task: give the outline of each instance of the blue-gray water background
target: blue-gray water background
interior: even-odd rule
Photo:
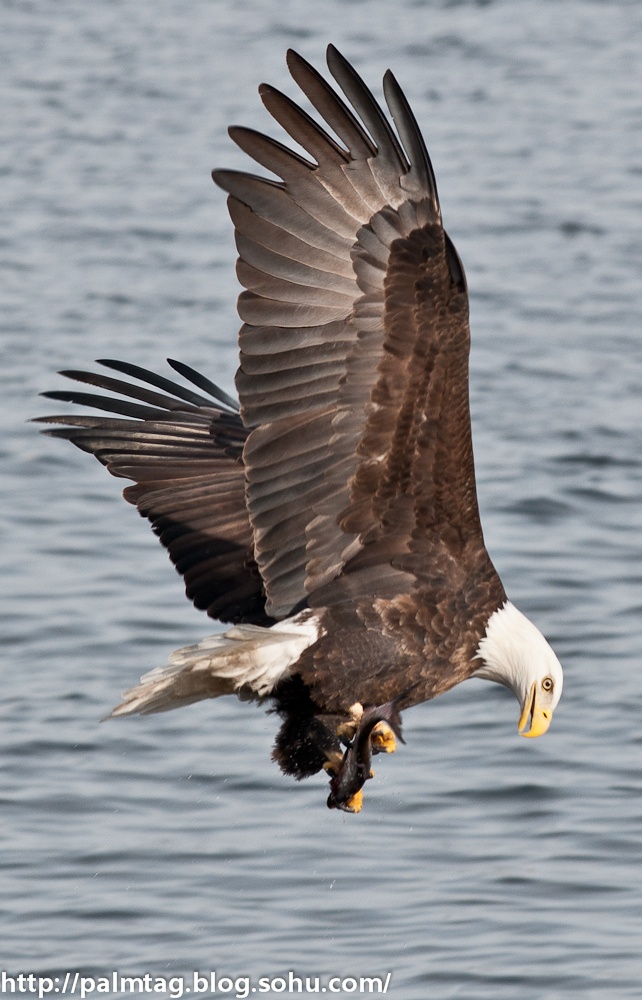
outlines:
[[[9,0],[0,7],[0,225],[2,640],[0,967],[15,971],[178,975],[198,968],[238,975],[393,975],[389,995],[398,999],[639,998],[642,993],[642,765],[640,656],[642,556],[642,7],[634,0],[510,0],[470,3],[237,0],[143,0],[139,3]],[[148,527],[120,498],[120,485],[88,456],[39,435],[26,418],[57,408],[35,394],[62,385],[54,371],[110,356],[162,370],[165,356],[181,358],[231,389],[236,362],[234,248],[223,196],[209,181],[210,167],[243,165],[225,130],[233,122],[277,132],[255,94],[262,79],[289,90],[283,51],[291,44],[319,66],[329,39],[342,48],[377,92],[384,69],[393,67],[414,107],[433,157],[446,224],[463,257],[471,289],[473,339],[471,388],[480,500],[488,546],[512,598],[547,633],[566,669],[566,689],[549,735],[539,741],[520,740],[513,696],[476,681],[405,714],[407,746],[378,765],[359,817],[327,812],[324,778],[293,785],[269,760],[276,719],[232,701],[209,702],[160,717],[99,725],[121,691],[175,648],[214,630],[183,598],[182,584]]]

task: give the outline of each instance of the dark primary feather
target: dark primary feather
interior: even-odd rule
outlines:
[[[75,381],[120,394],[118,398],[72,390],[45,393],[46,397],[73,402],[106,412],[116,412],[126,419],[81,414],[39,418],[64,425],[47,432],[54,436],[63,437],[96,456],[113,475],[134,480],[135,485],[126,488],[123,496],[148,518],[186,584],[187,597],[212,617],[226,621],[268,625],[273,621],[265,612],[265,595],[253,555],[253,540],[245,508],[242,450],[247,433],[236,411],[236,402],[190,367],[174,362],[172,366],[211,397],[139,367],[118,361],[100,362],[146,384],[136,385],[95,372],[66,371],[62,373]],[[161,387],[161,394],[148,386]]]

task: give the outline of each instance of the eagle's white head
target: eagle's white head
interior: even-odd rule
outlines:
[[[533,737],[541,735],[548,730],[554,711],[562,694],[563,674],[559,660],[542,634],[511,602],[507,601],[502,607],[494,612],[489,619],[485,635],[480,641],[476,655],[483,663],[472,676],[494,681],[510,688],[518,699],[521,709],[518,730],[522,736]]]

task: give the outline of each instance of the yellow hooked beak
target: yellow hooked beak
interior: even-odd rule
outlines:
[[[522,712],[518,724],[518,731],[522,736],[530,738],[537,737],[547,732],[552,718],[552,710],[541,706],[538,699],[537,683],[533,682],[528,696],[522,708]],[[529,721],[530,716],[530,728],[525,731]]]

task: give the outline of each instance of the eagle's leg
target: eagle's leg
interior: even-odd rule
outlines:
[[[375,776],[370,767],[373,752],[394,752],[396,745],[395,733],[403,742],[401,734],[401,722],[396,702],[390,702],[380,706],[375,706],[361,712],[358,724],[342,758],[336,753],[328,759],[325,768],[331,776],[330,785],[330,792],[327,802],[329,808],[338,808],[344,811],[355,813],[361,810],[363,802],[363,787],[366,781]],[[346,737],[343,732],[336,735]],[[348,728],[345,723],[343,729]]]
[[[394,753],[397,748],[397,741],[392,727],[382,719],[374,728],[370,737],[373,754],[384,753]]]
[[[383,753],[394,753],[398,747],[393,729],[383,718],[374,727],[370,737],[373,754]],[[349,707],[349,718],[338,726],[336,733],[341,741],[348,745],[356,732],[364,711],[362,704],[358,702]]]

